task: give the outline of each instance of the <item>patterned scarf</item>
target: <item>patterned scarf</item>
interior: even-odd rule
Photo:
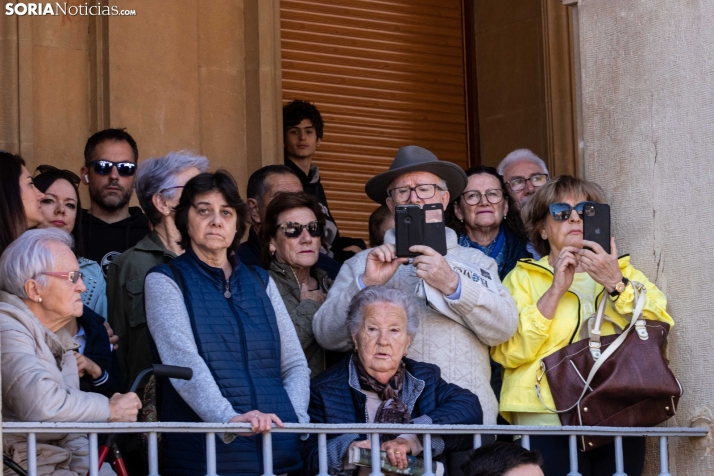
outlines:
[[[395,374],[389,381],[387,385],[382,384],[368,374],[361,362],[356,351],[351,358],[357,372],[361,388],[367,390],[377,393],[382,402],[378,408],[375,417],[374,423],[405,424],[411,422],[411,416],[408,407],[403,403],[399,397],[406,373],[405,363],[401,360],[399,366]],[[399,435],[382,435],[382,441],[387,441],[395,438]]]
[[[506,263],[505,257],[506,247],[506,240],[504,227],[502,224],[495,239],[488,246],[482,246],[470,239],[467,233],[459,235],[458,240],[459,246],[475,248],[479,250],[496,261],[500,275],[503,271]]]

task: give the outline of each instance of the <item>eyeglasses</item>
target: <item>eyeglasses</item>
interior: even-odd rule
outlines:
[[[595,202],[589,201],[578,202],[574,207],[567,203],[559,202],[550,204],[549,207],[550,213],[554,220],[559,221],[567,221],[570,217],[574,209],[581,218],[587,205],[588,206],[595,205]]]
[[[287,238],[298,238],[301,234],[303,229],[306,229],[311,237],[322,237],[324,230],[324,223],[316,220],[306,224],[302,224],[295,222],[288,222],[276,225],[274,230],[280,229]]]
[[[40,175],[49,175],[54,176],[65,179],[75,186],[80,183],[80,178],[74,173],[68,170],[62,170],[50,165],[39,165],[36,170],[36,174],[34,178],[36,178]]]
[[[442,188],[435,184],[421,184],[414,187],[399,187],[389,190],[388,193],[395,203],[406,203],[409,199],[413,190],[419,199],[429,199],[434,197],[437,189],[443,191]]]
[[[526,185],[526,181],[530,181],[534,188],[538,188],[544,185],[548,180],[548,174],[533,174],[528,178],[524,178],[518,177],[506,182],[512,191],[519,191],[524,189]]]
[[[65,279],[73,283],[77,283],[78,280],[84,278],[84,274],[79,271],[71,271],[69,272],[42,272],[39,274],[60,278]]]
[[[185,187],[184,185],[180,185],[178,186],[170,187],[162,189],[158,192],[158,193],[162,194],[167,191],[177,189],[181,189]]]
[[[461,194],[465,202],[470,205],[477,205],[481,203],[482,196],[485,196],[487,201],[492,204],[496,204],[502,201],[504,196],[504,191],[501,189],[487,189],[483,194],[478,191],[467,191]]]
[[[124,177],[133,176],[136,170],[136,164],[128,161],[122,162],[114,162],[103,160],[97,160],[90,162],[93,166],[94,172],[100,175],[109,175],[113,167],[116,166],[119,175]]]

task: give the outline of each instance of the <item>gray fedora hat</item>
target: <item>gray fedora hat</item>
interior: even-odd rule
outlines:
[[[445,181],[452,200],[459,196],[467,185],[468,179],[464,171],[458,165],[445,161],[441,161],[431,152],[419,146],[411,145],[400,148],[388,171],[379,174],[370,179],[365,186],[365,193],[375,202],[384,204],[388,197],[387,188],[394,179],[406,173],[423,171],[433,173]]]

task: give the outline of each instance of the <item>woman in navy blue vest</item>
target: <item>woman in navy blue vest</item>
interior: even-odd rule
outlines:
[[[181,235],[181,246],[187,251],[170,263],[155,267],[148,274],[145,283],[146,320],[161,363],[193,368],[193,378],[189,381],[173,380],[161,382],[159,392],[159,420],[164,421],[231,423],[236,422],[251,422],[253,435],[221,434],[217,446],[217,472],[222,475],[256,475],[263,474],[261,432],[268,430],[274,422],[279,426],[284,422],[307,422],[309,370],[293,325],[274,282],[264,270],[241,264],[234,252],[246,228],[247,212],[234,180],[227,172],[219,171],[214,174],[202,173],[187,182],[176,210],[175,224]],[[163,475],[202,475],[206,473],[205,435],[169,433],[163,435]],[[299,470],[301,466],[297,434],[273,434],[273,470],[278,474]]]
[[[356,294],[350,303],[346,325],[355,347],[355,352],[345,358],[342,363],[331,367],[312,380],[309,412],[312,422],[337,424],[356,423],[415,424],[425,425],[482,424],[483,416],[478,397],[470,391],[446,382],[441,378],[439,367],[406,358],[408,349],[419,323],[418,314],[414,309],[415,303],[399,290],[385,286],[369,286]],[[345,476],[354,474],[355,466],[346,462],[346,456],[351,447],[370,448],[370,441],[363,435],[348,433],[328,435],[327,446],[328,471],[330,475]],[[386,452],[391,463],[402,469],[406,467],[408,455],[419,456],[423,450],[422,441],[417,434],[404,434],[398,435],[381,435],[381,450]],[[467,435],[432,435],[432,454],[439,460],[445,452],[455,452],[471,449],[472,439]],[[301,448],[305,464],[303,471],[304,476],[318,474],[317,436],[311,435]],[[362,467],[358,475],[375,473],[368,468]]]

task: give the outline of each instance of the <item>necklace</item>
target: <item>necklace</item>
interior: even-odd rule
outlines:
[[[299,288],[300,288],[301,284],[297,276],[297,275],[292,267],[293,266],[289,266],[295,278]],[[316,289],[312,290],[308,289],[308,291],[314,291],[319,289],[320,287],[319,281]],[[309,283],[305,283],[306,285]],[[308,278],[309,280],[309,275]]]

